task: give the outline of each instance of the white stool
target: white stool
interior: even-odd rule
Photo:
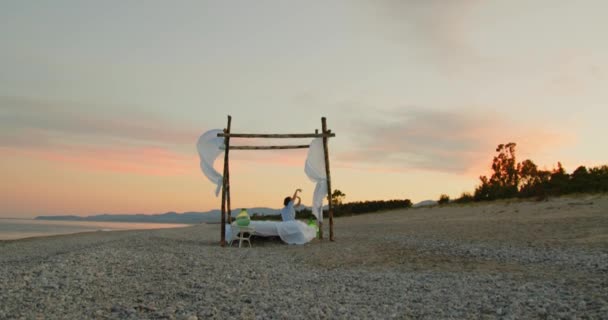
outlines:
[[[232,236],[229,245],[231,246],[234,240],[239,240],[239,248],[242,247],[242,244],[245,240],[249,245],[249,247],[252,247],[250,240],[251,237],[255,231],[255,228],[251,226],[239,226],[235,224],[233,224],[232,226],[231,224],[232,230]]]

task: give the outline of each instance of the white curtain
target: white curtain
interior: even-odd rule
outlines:
[[[213,165],[217,157],[225,151],[223,150],[224,144],[224,137],[217,137],[217,133],[223,133],[223,130],[215,129],[206,132],[202,135],[200,137],[197,143],[197,148],[200,159],[200,167],[205,176],[213,183],[216,184],[215,194],[218,196],[222,187],[223,177],[218,171],[216,171]]]
[[[312,211],[313,215],[317,218],[318,222],[323,220],[323,200],[327,194],[327,178],[325,168],[325,159],[324,155],[323,142],[322,138],[316,138],[311,142],[305,164],[305,172],[312,182],[317,183],[313,194]]]

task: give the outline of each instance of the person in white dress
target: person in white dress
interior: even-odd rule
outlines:
[[[284,200],[284,206],[281,212],[282,221],[291,221],[295,220],[296,213],[295,212],[295,207],[299,206],[301,203],[301,198],[297,195],[303,190],[299,189],[296,189],[292,197],[286,197]],[[297,198],[297,204],[294,204],[294,203]]]

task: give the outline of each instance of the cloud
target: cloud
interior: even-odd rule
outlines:
[[[603,58],[599,57],[596,53],[585,50],[577,49],[579,50],[572,50],[562,55],[556,55],[556,62],[547,77],[547,94],[554,95],[563,95],[596,96],[604,94],[606,83],[601,61]]]
[[[198,160],[196,155],[184,155],[164,148],[154,147],[144,147],[122,146],[113,147],[65,145],[54,145],[50,147],[12,149],[0,147],[0,157],[7,154],[24,156],[50,162],[67,164],[80,170],[110,172],[126,173],[159,176],[172,176],[192,174],[198,170]]]
[[[454,0],[450,1],[434,0],[413,0],[405,1],[398,0],[390,1],[373,2],[373,6],[377,8],[382,19],[379,23],[389,28],[388,33],[396,37],[396,41],[409,43],[414,40],[418,43],[417,47],[425,49],[426,54],[430,54],[438,63],[453,65],[456,58],[458,63],[473,63],[480,58],[470,44],[468,38],[470,27],[469,17],[482,2],[478,0]],[[451,59],[446,60],[446,56]]]
[[[0,155],[16,154],[56,163],[68,164],[84,170],[166,176],[198,174],[199,168],[199,160],[195,148],[195,142],[201,132],[182,128],[145,113],[116,116],[116,110],[101,112],[89,105],[80,105],[75,103],[18,98],[0,97]],[[306,150],[280,150],[278,151],[240,151],[231,153],[232,166],[248,166],[254,164],[289,166],[304,166]],[[304,144],[304,142],[283,141],[255,139],[232,139],[232,145]],[[221,166],[224,158],[216,160],[216,165]]]
[[[141,113],[137,114],[122,112],[122,114],[112,110],[112,115],[101,106],[85,105],[72,102],[68,102],[8,97],[0,97],[0,130],[4,135],[8,135],[22,143],[31,143],[35,144],[45,140],[61,140],[79,138],[111,139],[126,140],[156,144],[168,144],[191,143],[196,139],[197,133],[192,130],[183,129],[175,125],[171,126],[166,120],[159,119],[150,114]],[[7,146],[16,143],[6,138],[0,141],[0,145]]]
[[[198,169],[198,160],[194,147],[198,133],[193,130],[183,129],[145,113],[117,114],[114,110],[110,111],[103,108],[66,102],[7,97],[0,97],[0,154],[17,154],[51,162],[69,164],[81,169],[100,171],[164,176],[190,174]],[[191,145],[192,154],[177,151],[186,145]]]
[[[479,174],[481,169],[488,167],[496,146],[501,143],[516,142],[521,155],[531,156],[545,149],[570,141],[569,133],[558,132],[536,125],[518,123],[499,113],[471,109],[459,112],[409,108],[409,111],[396,111],[385,114],[386,118],[382,120],[359,120],[351,130],[350,137],[354,147],[351,151],[340,152],[336,157],[340,165],[362,168],[372,170],[399,171],[425,170],[461,174]]]

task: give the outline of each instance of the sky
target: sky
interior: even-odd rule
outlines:
[[[337,135],[329,141],[332,187],[346,193],[346,201],[409,199],[415,202],[474,191],[481,175],[488,175],[497,144],[516,141],[518,160],[531,159],[542,168],[552,169],[559,160],[570,173],[579,165],[593,166],[607,164],[608,150],[599,140],[608,135],[608,45],[605,1],[526,0],[278,1],[0,1],[0,217],[29,217],[54,214],[141,213],[204,211],[221,207],[213,186],[201,173],[195,143],[204,131],[226,127],[227,114],[232,116],[232,133],[311,133],[321,128],[321,117],[327,117],[328,127]],[[232,207],[281,207],[283,198],[302,187],[304,203],[310,204],[314,186],[303,172],[306,150],[230,152]],[[254,141],[234,139],[233,145],[300,143],[308,141]]]

